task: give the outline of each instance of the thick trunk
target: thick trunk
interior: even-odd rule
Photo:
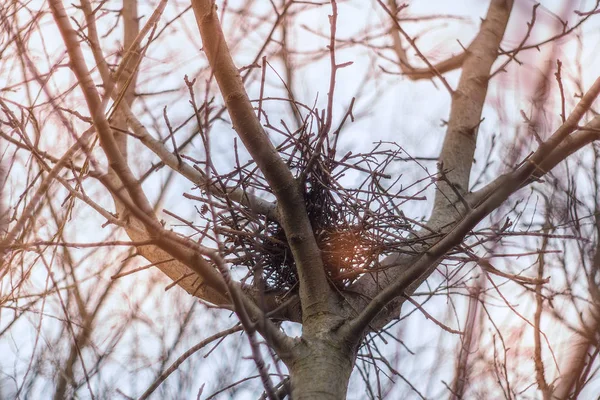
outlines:
[[[303,340],[299,345],[301,355],[294,358],[289,367],[291,376],[292,394],[292,400],[319,400],[323,399],[342,400],[346,398],[348,384],[353,367],[356,353],[352,346],[337,338]]]

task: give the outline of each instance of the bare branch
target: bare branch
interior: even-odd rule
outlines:
[[[260,124],[247,95],[238,71],[233,62],[219,22],[215,4],[209,0],[193,0],[192,4],[198,26],[203,40],[204,50],[217,80],[235,129],[258,166],[265,176],[277,199],[281,222],[291,247],[297,267],[300,283],[300,296],[302,300],[303,319],[315,313],[329,312],[328,299],[331,293],[323,267],[319,248],[316,243],[306,211],[302,192],[287,166],[277,153]]]
[[[482,121],[481,116],[488,88],[492,66],[498,55],[498,49],[506,28],[513,4],[513,0],[492,0],[489,7],[486,17],[483,21],[479,32],[467,50],[467,54],[463,64],[461,77],[453,96],[448,126],[440,156],[440,161],[448,172],[448,176],[450,183],[462,193],[467,193],[469,181],[477,139],[477,132]],[[438,187],[433,211],[431,219],[436,219],[438,211],[446,205],[455,203],[458,199],[448,183],[441,182]]]

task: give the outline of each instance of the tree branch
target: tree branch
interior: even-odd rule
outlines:
[[[302,191],[285,163],[280,157],[264,131],[249,100],[238,70],[234,64],[219,21],[214,2],[210,0],[192,0],[192,5],[203,42],[203,47],[224,99],[235,130],[266,179],[277,199],[280,218],[294,257],[300,282],[300,294],[304,320],[314,313],[329,312],[328,301],[332,293],[328,284],[321,257],[306,210]]]
[[[463,208],[460,197],[466,197],[476,143],[477,132],[486,95],[492,65],[498,56],[498,51],[512,7],[513,1],[493,0],[489,7],[488,12],[479,32],[469,47],[463,66],[461,77],[457,88],[453,95],[449,122],[440,158],[441,166],[446,172],[446,181],[439,180],[432,214],[423,233],[446,232],[460,216]],[[398,254],[387,258],[381,263],[386,267],[382,271],[364,275],[353,285],[353,289],[359,292],[366,298],[372,298],[378,295],[381,290],[406,273],[405,267],[415,262],[415,257]],[[429,274],[425,274],[415,282],[415,286],[423,282]],[[430,239],[422,247],[422,251],[433,244]],[[389,310],[397,310],[398,305],[394,304]]]
[[[537,171],[541,171],[539,167],[560,145],[575,128],[600,92],[600,79],[599,77],[581,99],[569,117],[546,142],[542,143],[534,154],[523,163],[516,170],[497,179],[494,183],[494,191],[486,192],[487,197],[479,199],[478,203],[465,213],[463,218],[453,225],[447,234],[407,267],[403,268],[401,272],[390,285],[381,290],[357,317],[345,327],[347,334],[354,335],[360,335],[367,326],[384,308],[387,304],[400,295],[405,297],[411,295],[416,289],[436,268],[445,253],[461,243],[466,235],[484,218],[504,202],[512,194],[524,185],[531,176]]]
[[[100,143],[109,161],[109,166],[119,177],[137,207],[157,224],[158,222],[150,204],[143,192],[141,186],[128,167],[113,136],[111,128],[105,115],[101,101],[95,85],[89,73],[79,42],[77,34],[71,25],[61,0],[50,0],[50,7],[54,18],[65,44],[70,60],[71,67],[76,76],[88,106],[95,127],[100,139]]]
[[[439,181],[434,204],[434,208],[431,219],[436,219],[441,209],[460,200],[452,186],[462,194],[467,193],[479,127],[483,108],[488,88],[492,66],[499,54],[498,49],[506,28],[513,4],[513,0],[492,0],[485,19],[479,32],[468,49],[463,65],[460,81],[453,95],[448,126],[439,160],[443,167],[447,172],[448,182]]]
[[[389,8],[385,6],[381,0],[377,1],[394,22],[394,26],[390,32],[394,45],[394,50],[398,58],[400,68],[404,75],[412,80],[429,79],[439,77],[452,94],[452,91],[442,74],[461,67],[467,55],[466,51],[436,64],[432,64],[420,51],[416,45],[415,41],[401,28],[396,16],[400,10],[398,8],[395,0],[388,0]],[[412,66],[402,45],[400,34],[402,34],[410,44],[414,48],[418,55],[427,66],[426,68],[416,68]]]

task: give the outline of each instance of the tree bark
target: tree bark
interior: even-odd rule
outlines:
[[[302,339],[297,345],[295,349],[296,354],[288,364],[291,380],[292,399],[297,400],[319,399],[326,400],[342,400],[346,398],[349,380],[354,366],[356,351],[353,344],[340,339],[337,335],[331,334],[311,336],[304,334]]]

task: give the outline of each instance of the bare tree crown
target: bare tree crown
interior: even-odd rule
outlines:
[[[471,1],[465,13],[443,2],[349,1],[139,1],[48,0],[46,5],[11,0],[0,6],[0,121],[5,209],[0,240],[0,333],[7,359],[1,363],[0,394],[16,398],[43,398],[51,387],[54,398],[179,398],[194,395],[200,398],[336,399],[357,398],[586,398],[598,392],[600,216],[598,159],[600,77],[594,69],[600,1],[552,5],[509,0]]]

